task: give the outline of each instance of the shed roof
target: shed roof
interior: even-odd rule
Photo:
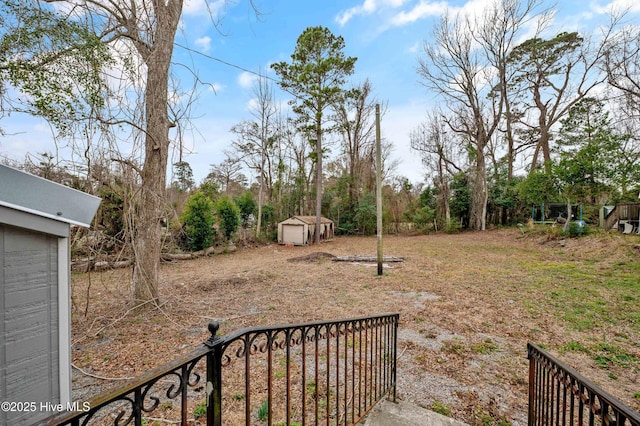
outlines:
[[[88,227],[96,212],[101,200],[100,198],[65,186],[31,174],[0,164],[0,205],[10,208],[67,223]]]
[[[316,216],[293,216],[289,219],[297,219],[305,223],[310,224],[315,224],[316,218]],[[332,221],[331,220],[324,217],[321,217],[321,223],[332,223]]]

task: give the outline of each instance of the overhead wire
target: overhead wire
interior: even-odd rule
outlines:
[[[259,73],[246,68],[207,54],[183,45],[179,43],[174,43],[176,46],[195,54],[220,63],[239,70],[249,73],[258,77],[266,79],[276,83],[280,85],[280,81],[271,77]]]

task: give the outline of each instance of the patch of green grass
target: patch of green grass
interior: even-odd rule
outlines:
[[[473,345],[472,348],[473,351],[482,354],[489,354],[494,352],[498,350],[498,346],[490,339],[488,338],[484,340]]]
[[[233,394],[233,399],[238,401],[244,399],[244,394],[240,393],[241,392],[237,392]]]
[[[258,409],[257,414],[259,419],[264,422],[267,419],[268,415],[269,407],[268,400],[264,400],[260,407]]]
[[[198,419],[206,415],[207,409],[206,400],[203,400],[195,407],[194,412],[194,419]]]
[[[322,398],[318,403],[318,407],[321,409],[325,409],[327,406],[327,398]]]
[[[431,404],[431,410],[442,415],[446,416],[450,416],[451,414],[451,409],[444,404],[436,400]]]
[[[562,348],[562,352],[572,351],[575,352],[582,352],[588,354],[590,354],[591,351],[585,346],[582,343],[574,341],[570,341]]]
[[[491,415],[486,413],[487,412],[482,412],[479,417],[479,421],[482,426],[511,426],[511,423],[509,422],[505,419],[504,418],[500,419],[496,419],[492,416]]]
[[[607,369],[613,366],[619,366],[627,368],[632,364],[638,362],[638,358],[618,346],[606,343],[599,343],[594,349],[595,355],[594,359],[597,365],[602,368]]]
[[[448,340],[443,342],[443,346],[441,347],[441,351],[444,352],[453,353],[457,355],[461,355],[465,352],[465,348],[463,344],[459,342],[452,340]]]
[[[306,384],[306,392],[307,394],[312,396],[313,397],[317,396],[316,395],[317,390],[315,381],[308,381]]]

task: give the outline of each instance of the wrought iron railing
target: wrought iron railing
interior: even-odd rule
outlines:
[[[117,425],[190,424],[197,418],[208,425],[275,425],[279,426],[320,425],[351,425],[357,422],[385,395],[395,399],[398,314],[335,321],[307,323],[280,327],[254,327],[242,329],[220,337],[216,336],[218,323],[209,324],[211,338],[200,348],[131,382],[120,389],[90,401],[86,412],[66,412],[51,417],[39,424],[56,425],[79,425],[110,424]]]
[[[566,365],[535,345],[528,343],[529,373],[529,403],[528,422],[529,426],[540,425],[593,425],[640,426],[640,413],[634,411],[587,379],[580,375],[577,371]]]

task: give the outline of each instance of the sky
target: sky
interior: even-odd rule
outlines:
[[[418,154],[410,149],[410,132],[425,120],[426,113],[437,101],[421,83],[417,71],[423,43],[429,42],[433,26],[445,10],[482,11],[492,0],[446,1],[414,0],[253,0],[261,15],[257,18],[247,0],[226,1],[186,0],[174,53],[177,75],[190,79],[186,73],[196,72],[203,84],[198,87],[200,94],[192,110],[194,130],[184,134],[184,159],[192,167],[197,184],[209,173],[212,164],[221,163],[235,136],[229,132],[232,126],[252,117],[250,113],[255,79],[258,73],[277,79],[270,66],[274,62],[289,61],[299,35],[309,26],[324,26],[345,39],[344,54],[358,58],[350,82],[356,85],[368,78],[372,85],[374,98],[388,107],[381,121],[382,137],[393,145],[393,159],[398,161],[397,173],[415,183],[425,182],[425,172]],[[56,147],[48,124],[40,120],[15,114],[4,118],[0,124],[6,135],[0,136],[0,156],[22,161],[27,153],[50,152],[64,158],[72,155],[62,146]],[[627,20],[640,25],[640,3],[636,0],[562,0],[544,3],[557,9],[552,32],[569,31],[590,32],[607,20],[605,13],[612,8],[630,8]],[[213,25],[208,10],[219,13],[220,21],[217,29]],[[289,98],[287,94],[276,90],[276,99],[285,106]],[[173,150],[172,163],[178,161],[177,152]]]

